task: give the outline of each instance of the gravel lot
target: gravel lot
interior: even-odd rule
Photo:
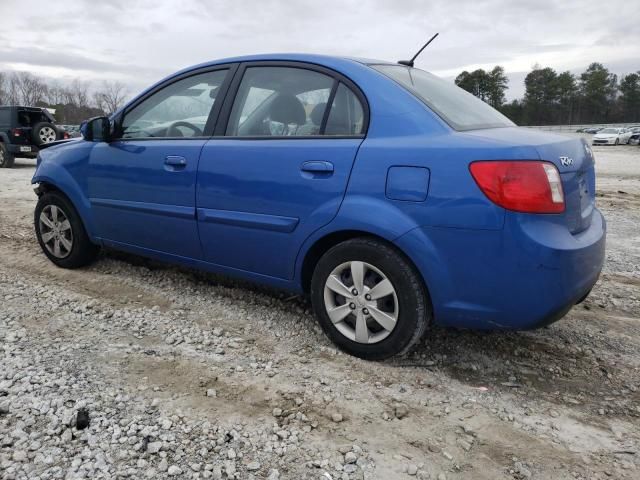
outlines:
[[[515,333],[483,333],[435,328],[409,356],[382,363],[367,362],[338,353],[320,331],[303,299],[108,251],[90,268],[71,272],[55,268],[41,253],[31,228],[35,197],[29,185],[35,161],[18,159],[15,169],[0,171],[0,477],[4,479],[101,478],[372,479],[596,479],[640,478],[640,151],[639,147],[596,147],[599,204],[609,224],[607,264],[591,296],[559,322],[539,331]]]

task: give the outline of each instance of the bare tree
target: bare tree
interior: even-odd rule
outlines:
[[[69,105],[75,105],[75,99],[74,95],[72,91],[69,87],[61,87],[60,92],[60,94],[62,99],[62,103]]]
[[[94,99],[96,106],[109,115],[119,109],[123,105],[127,95],[127,92],[124,84],[118,81],[109,82],[105,81],[103,84],[102,89],[94,93]]]
[[[57,81],[53,81],[47,88],[47,95],[46,100],[49,105],[55,105],[62,104],[64,100],[64,93],[62,88]]]
[[[6,104],[8,99],[8,95],[6,89],[7,83],[6,74],[2,72],[0,72],[0,105],[2,105]]]
[[[107,113],[107,109],[105,99],[104,101],[104,96],[102,92],[97,91],[93,93],[93,103],[95,107],[105,113]]]
[[[17,105],[21,103],[21,97],[19,85],[19,81],[14,74],[8,76],[7,99],[7,105]]]
[[[20,95],[21,104],[29,105],[35,105],[39,102],[44,102],[47,92],[47,85],[39,78],[28,72],[17,72],[13,74],[13,79],[15,79],[15,84]]]
[[[89,83],[75,79],[71,84],[69,89],[71,96],[72,104],[78,107],[89,107]]]

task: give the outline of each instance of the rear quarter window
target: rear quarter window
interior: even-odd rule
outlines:
[[[0,125],[8,125],[10,122],[11,117],[11,113],[10,109],[0,109]]]
[[[371,67],[387,76],[399,84],[421,100],[433,111],[455,130],[461,131],[488,128],[507,127],[516,126],[509,119],[486,103],[452,83],[444,80],[428,72],[414,68],[400,65],[371,65]]]

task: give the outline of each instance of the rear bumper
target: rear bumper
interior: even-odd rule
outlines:
[[[39,147],[32,145],[26,145],[12,144],[8,143],[10,144],[6,144],[8,151],[17,157],[35,158],[39,151]],[[27,148],[29,148],[29,151],[22,151]]]
[[[530,329],[540,327],[558,320],[587,295],[598,279],[604,262],[606,230],[606,223],[599,211],[595,210],[589,228],[574,236],[552,214],[545,218],[523,214],[506,214],[504,231],[487,231],[424,227],[412,231],[396,240],[397,245],[410,255],[424,276],[432,300],[435,322],[441,325],[478,329]]]

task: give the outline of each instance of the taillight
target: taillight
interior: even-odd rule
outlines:
[[[493,202],[506,209],[526,213],[559,213],[564,211],[565,206],[562,185],[558,169],[552,163],[540,161],[478,161],[470,164],[471,174],[482,191]]]
[[[19,128],[15,128],[11,130],[11,134],[15,137],[19,137],[23,134],[23,130]]]
[[[64,131],[66,132],[63,132],[63,139],[67,139],[71,138],[68,132]]]

